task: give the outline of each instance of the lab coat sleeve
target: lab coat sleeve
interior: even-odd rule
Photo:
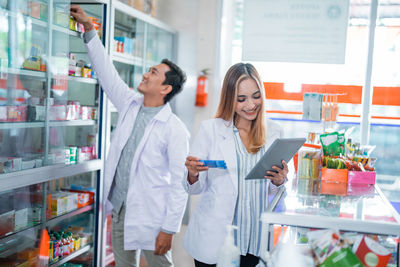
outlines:
[[[169,194],[165,219],[161,228],[170,232],[179,232],[187,201],[188,196],[181,183],[181,178],[184,172],[185,166],[184,165],[189,148],[189,134],[182,122],[179,127],[175,126],[174,128],[171,127],[170,131],[167,133],[169,137],[168,146],[168,150],[169,168],[171,175],[170,193]]]
[[[107,54],[105,49],[98,36],[96,35],[85,45],[88,52],[88,55],[93,67],[97,74],[99,82],[101,86],[106,93],[109,98],[118,111],[121,111],[124,106],[132,100],[131,96],[136,94],[139,98],[139,93],[129,89],[128,85],[121,79],[112,62]]]
[[[210,136],[207,132],[207,126],[203,123],[202,123],[194,140],[191,146],[190,152],[189,154],[193,156],[197,157],[201,159],[209,159],[209,148],[212,144]],[[190,184],[187,179],[188,175],[188,171],[186,167],[184,177],[182,182],[186,191],[190,194],[201,194],[205,188],[207,183],[208,171],[204,171],[199,173],[199,178],[197,182]]]
[[[281,187],[285,186],[285,185],[288,180],[286,177],[285,180],[281,185],[277,186],[275,185],[271,182],[269,182],[268,194],[270,195],[274,195],[278,192]]]

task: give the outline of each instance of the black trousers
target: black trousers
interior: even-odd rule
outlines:
[[[247,254],[246,256],[242,256],[241,254],[240,261],[240,267],[254,267],[258,264],[259,260],[259,258],[251,254]],[[194,260],[195,264],[195,267],[216,267],[216,264],[207,264]]]

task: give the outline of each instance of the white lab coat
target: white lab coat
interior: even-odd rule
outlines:
[[[202,122],[197,135],[190,149],[190,154],[202,159],[219,160],[225,160],[228,170],[211,168],[208,171],[200,172],[198,181],[191,185],[187,182],[187,169],[184,177],[183,184],[189,194],[202,194],[200,199],[191,217],[183,243],[184,247],[192,257],[201,262],[208,264],[215,264],[217,261],[219,250],[223,243],[227,232],[226,225],[231,225],[233,220],[238,193],[237,160],[233,128],[233,123],[218,118]],[[268,148],[275,139],[282,136],[282,132],[279,126],[271,121],[267,121],[267,136],[265,148]],[[268,183],[270,194],[274,193],[279,188],[271,183]]]
[[[189,133],[184,125],[172,111],[168,102],[155,116],[146,127],[145,132],[136,150],[132,164],[126,202],[126,211],[124,229],[124,250],[131,250],[141,249],[154,250],[156,237],[161,229],[172,232],[179,232],[187,200],[187,194],[182,186],[181,179],[184,174],[184,164],[188,151]],[[105,167],[104,196],[107,199],[122,151],[132,131],[137,114],[143,101],[143,96],[129,89],[127,85],[122,81],[109,58],[99,38],[97,36],[86,44],[89,57],[98,76],[100,84],[120,114],[112,140]]]

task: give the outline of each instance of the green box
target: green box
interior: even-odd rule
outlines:
[[[362,263],[360,261],[354,253],[348,248],[344,248],[336,252],[331,255],[320,265],[318,266],[323,267],[333,267],[337,266],[344,267],[363,267]]]

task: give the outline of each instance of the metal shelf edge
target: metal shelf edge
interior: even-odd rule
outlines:
[[[92,245],[88,245],[84,247],[66,257],[61,259],[61,260],[49,265],[50,266],[60,266],[65,263],[73,259],[90,250],[91,246]]]
[[[91,171],[101,170],[103,166],[103,159],[98,159],[71,165],[59,164],[37,168],[26,170],[10,173],[0,175],[0,192],[11,189],[19,188],[30,185],[50,181],[59,178],[68,176],[72,176],[78,174]]]
[[[400,231],[400,224],[385,222],[381,222],[365,221],[361,222],[345,218],[333,218],[302,214],[301,215],[287,214],[282,214],[274,212],[267,212],[261,215],[261,220],[263,223],[284,225],[304,227],[308,228],[335,229],[346,231],[362,233],[367,233],[383,235],[397,235]]]
[[[50,121],[49,124],[50,127],[54,127],[71,126],[89,126],[96,125],[96,121],[94,120],[72,120],[68,121]]]

